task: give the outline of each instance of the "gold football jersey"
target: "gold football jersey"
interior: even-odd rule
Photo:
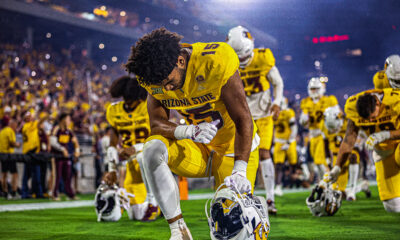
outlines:
[[[384,89],[376,89],[364,91],[352,96],[347,99],[345,106],[345,112],[347,117],[353,121],[355,125],[363,129],[368,136],[373,133],[388,130],[396,130],[400,128],[400,89],[395,89],[388,88]],[[358,113],[356,108],[356,104],[359,96],[363,95],[366,93],[371,93],[376,94],[382,99],[381,102],[380,112],[377,118],[371,121],[370,120],[361,118]],[[382,150],[389,149],[395,144],[400,142],[400,140],[389,140],[378,145]]]
[[[252,60],[250,64],[244,68],[239,69],[241,78],[244,84],[244,88],[247,96],[260,92],[266,91],[270,88],[270,84],[266,76],[273,66],[275,66],[275,59],[272,52],[269,48],[265,49],[261,49],[255,48],[253,51],[254,55]]]
[[[375,89],[378,89],[391,88],[389,81],[385,72],[385,70],[380,70],[382,71],[378,71],[373,77],[373,81]]]
[[[150,129],[149,118],[147,110],[147,101],[141,101],[133,111],[128,113],[123,107],[124,101],[120,101],[112,104],[107,108],[106,116],[107,120],[111,126],[115,128],[122,137],[122,147],[130,147],[137,143],[142,143],[149,137],[150,133]]]
[[[224,104],[220,97],[222,88],[238,69],[239,65],[239,60],[234,50],[228,44],[223,42],[202,43],[198,42],[191,45],[185,44],[184,47],[190,47],[192,51],[187,68],[185,81],[182,88],[174,91],[166,91],[162,86],[156,85],[143,86],[146,90],[164,106],[168,109],[175,109],[183,116],[188,124],[198,124],[205,121],[210,122],[218,120],[220,121],[217,127],[219,129],[216,135],[210,144],[213,146],[219,146],[224,145],[228,148],[235,135],[235,127],[234,123],[230,117]],[[254,130],[256,130],[255,123]]]
[[[275,137],[276,138],[287,140],[289,140],[289,139],[291,132],[290,126],[289,124],[291,119],[295,117],[295,113],[293,109],[287,108],[289,109],[282,110],[279,114],[278,120],[274,121]]]
[[[316,103],[315,104],[311,98],[312,97],[309,97],[302,99],[300,106],[302,110],[304,113],[309,115],[309,129],[322,129],[323,126],[324,112],[326,108],[331,107],[338,105],[338,102],[335,96],[331,95],[329,96],[322,96],[320,100]]]

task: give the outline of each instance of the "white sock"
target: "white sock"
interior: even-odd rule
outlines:
[[[173,229],[178,229],[183,226],[186,227],[186,223],[185,223],[183,218],[182,218],[178,220],[177,220],[170,224],[169,225],[169,226],[172,232]]]
[[[350,164],[349,167],[349,178],[348,185],[347,185],[351,192],[355,194],[356,192],[357,182],[359,170],[359,165],[357,164]]]
[[[268,159],[262,160],[261,160],[260,164],[266,192],[266,196],[267,200],[271,200],[274,201],[274,191],[275,179],[275,175],[274,166],[271,158]]]
[[[320,164],[316,165],[318,177],[318,181],[322,180],[325,173],[325,166],[323,164]]]
[[[310,177],[310,173],[308,167],[306,163],[302,163],[304,164],[301,164],[301,167],[303,171],[304,180],[307,181],[308,181]]]
[[[167,163],[168,161],[168,153],[167,149],[165,145],[162,141],[158,140],[151,140],[145,144],[144,151],[144,169],[148,183],[158,203],[160,208],[164,215],[167,220],[175,217],[181,214],[179,191],[177,184],[173,175]]]

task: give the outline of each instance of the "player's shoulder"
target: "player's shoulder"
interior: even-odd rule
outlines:
[[[274,66],[275,64],[275,58],[270,48],[256,48],[253,50],[254,54],[254,60],[260,63],[269,65]]]
[[[374,87],[378,89],[382,89],[388,87],[390,87],[389,84],[387,76],[385,70],[381,70],[381,71],[376,72],[373,77],[373,81]]]
[[[117,102],[112,102],[107,108],[107,112],[115,112],[119,111],[119,110],[123,104],[123,101],[115,101]]]
[[[302,99],[300,103],[301,108],[305,107],[312,102],[312,99],[310,97],[306,97]]]
[[[383,96],[382,102],[386,105],[400,104],[400,89],[388,88],[386,88],[382,90],[383,92],[384,98]]]

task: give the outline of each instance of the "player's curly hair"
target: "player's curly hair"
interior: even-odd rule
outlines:
[[[123,76],[119,78],[115,80],[114,80],[109,90],[110,93],[113,98],[116,98],[123,97],[124,101],[128,101],[145,100],[147,96],[147,92],[144,88],[140,86],[136,78],[137,77]]]
[[[358,113],[362,118],[367,119],[369,118],[371,114],[375,111],[376,105],[376,97],[369,93],[365,93],[364,95],[360,96],[359,97],[356,104],[356,108]]]
[[[155,30],[150,33],[145,35],[136,42],[136,45],[131,47],[131,54],[125,66],[128,72],[136,74],[139,82],[145,86],[153,84],[159,85],[165,79],[166,79],[176,65],[177,60],[181,50],[180,40],[184,37],[176,33],[171,32],[163,27]]]

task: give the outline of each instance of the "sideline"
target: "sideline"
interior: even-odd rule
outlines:
[[[70,208],[83,207],[87,207],[94,206],[94,200],[80,200],[78,201],[70,201],[56,202],[34,203],[16,204],[12,204],[0,205],[0,212],[14,212],[21,211],[36,210],[55,209]],[[214,195],[214,193],[200,193],[198,194],[189,194],[189,200],[199,200],[212,198]],[[301,188],[299,189],[284,189],[282,193],[286,194],[302,192],[311,192],[311,187],[308,189]],[[262,190],[256,190],[254,194],[260,195],[264,195],[266,191]],[[376,186],[376,181],[371,181],[373,182],[369,182],[369,186]]]

